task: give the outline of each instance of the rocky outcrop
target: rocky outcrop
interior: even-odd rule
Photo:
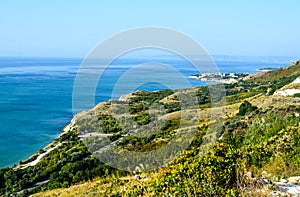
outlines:
[[[274,95],[281,96],[292,96],[296,94],[300,93],[300,77],[297,78],[291,83],[283,87],[275,92]]]

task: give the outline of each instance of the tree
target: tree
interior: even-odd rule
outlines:
[[[239,111],[238,115],[243,116],[252,112],[258,109],[257,108],[257,107],[252,105],[251,103],[246,100],[240,105],[239,110]]]

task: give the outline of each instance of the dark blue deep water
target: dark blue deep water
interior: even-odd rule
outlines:
[[[20,161],[25,159],[49,143],[58,136],[61,130],[71,119],[73,115],[72,108],[72,93],[74,80],[82,59],[60,58],[12,58],[2,57],[0,60],[0,167],[10,166]],[[199,73],[186,62],[177,58],[160,58],[153,59],[118,59],[105,73],[101,87],[97,89],[96,96],[96,102],[106,101],[110,99],[113,86],[119,77],[133,65],[150,62],[157,62],[171,65],[179,71],[186,77],[192,74],[197,74]],[[295,59],[283,57],[242,57],[216,56],[215,60],[221,72],[245,72],[250,73],[257,72],[257,68],[272,67],[279,67],[288,65]],[[160,85],[155,83],[149,83],[139,88],[151,91],[164,88]],[[192,79],[188,79],[192,86],[205,85],[202,82]],[[164,73],[157,72],[156,74],[164,78]]]

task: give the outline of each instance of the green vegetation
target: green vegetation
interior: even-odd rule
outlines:
[[[143,114],[135,116],[134,115],[133,120],[139,125],[145,125],[149,123],[150,123],[151,119],[149,115],[150,114]]]
[[[242,188],[252,187],[252,182],[245,177],[245,172],[250,171],[257,177],[265,170],[273,174],[274,177],[279,177],[284,178],[293,175],[300,175],[300,144],[299,137],[300,131],[298,126],[300,123],[300,118],[293,114],[300,109],[290,105],[288,109],[277,109],[266,112],[256,111],[254,116],[249,119],[248,116],[237,116],[223,124],[222,136],[207,154],[201,156],[201,147],[195,145],[199,143],[191,143],[194,145],[181,156],[165,167],[154,172],[150,173],[150,181],[142,181],[137,184],[131,184],[121,179],[113,188],[116,196],[145,196],[150,195],[165,196],[165,194],[183,196],[249,196],[248,191]],[[194,140],[200,142],[203,135],[201,131]],[[118,187],[126,187],[125,192],[119,192]],[[202,127],[202,132],[206,129]]]
[[[99,125],[102,130],[103,133],[116,133],[121,131],[122,130],[116,120],[110,115],[99,115],[98,118],[99,121],[100,119],[100,125]]]
[[[300,93],[296,93],[295,95],[294,93],[294,97],[300,97]]]
[[[243,116],[249,114],[254,111],[257,110],[257,107],[252,105],[246,100],[240,105],[239,110],[239,111],[238,115]]]
[[[300,118],[294,115],[300,111],[300,107],[292,106],[288,106],[284,108],[270,108],[266,111],[255,110],[252,114],[241,116],[236,116],[226,121],[223,125],[220,138],[206,154],[201,154],[203,150],[200,145],[202,144],[204,136],[208,128],[204,126],[199,129],[192,143],[191,147],[180,156],[166,166],[152,172],[141,174],[142,177],[149,177],[149,181],[138,180],[131,178],[124,178],[120,175],[110,175],[110,184],[104,183],[104,179],[100,179],[101,184],[97,184],[90,188],[86,189],[85,193],[94,196],[98,196],[92,191],[106,191],[102,196],[164,196],[166,195],[175,196],[258,196],[249,194],[256,183],[246,176],[246,172],[251,171],[254,177],[260,177],[262,170],[272,174],[274,179],[278,179],[300,174],[300,146],[299,131]],[[256,185],[257,190],[264,186]],[[134,173],[129,173],[132,178]],[[127,141],[127,145],[133,142]],[[77,192],[74,188],[71,192]]]
[[[29,191],[24,190],[22,195],[26,196],[32,193],[62,187],[68,187],[73,184],[88,180],[105,174],[105,171],[115,171],[115,170],[98,161],[98,160],[91,156],[87,149],[77,136],[75,131],[69,131],[56,140],[55,143],[61,144],[59,146],[48,154],[38,163],[36,165],[27,167],[23,169],[18,167],[12,168],[5,168],[0,170],[0,193],[6,195],[13,194],[27,188],[33,188]],[[45,182],[38,187],[39,182]],[[29,163],[27,161],[22,163]]]

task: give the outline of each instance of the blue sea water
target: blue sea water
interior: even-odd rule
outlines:
[[[16,58],[0,57],[0,167],[12,166],[20,161],[25,159],[49,143],[58,136],[61,130],[71,119],[73,115],[72,108],[72,94],[74,81],[82,59],[66,58]],[[206,85],[203,82],[188,78],[189,75],[199,73],[189,63],[181,59],[175,58],[167,58],[163,57],[154,59],[120,59],[114,62],[112,66],[107,70],[96,91],[96,103],[111,99],[111,93],[114,86],[120,76],[133,66],[147,62],[157,62],[171,65],[177,70],[181,72],[193,86]],[[250,73],[257,72],[257,69],[268,67],[279,67],[288,65],[296,58],[284,57],[244,57],[216,56],[214,59],[221,72],[229,72]],[[136,89],[141,89],[152,91],[166,87],[156,83],[148,83]],[[155,73],[163,78],[165,73]]]

